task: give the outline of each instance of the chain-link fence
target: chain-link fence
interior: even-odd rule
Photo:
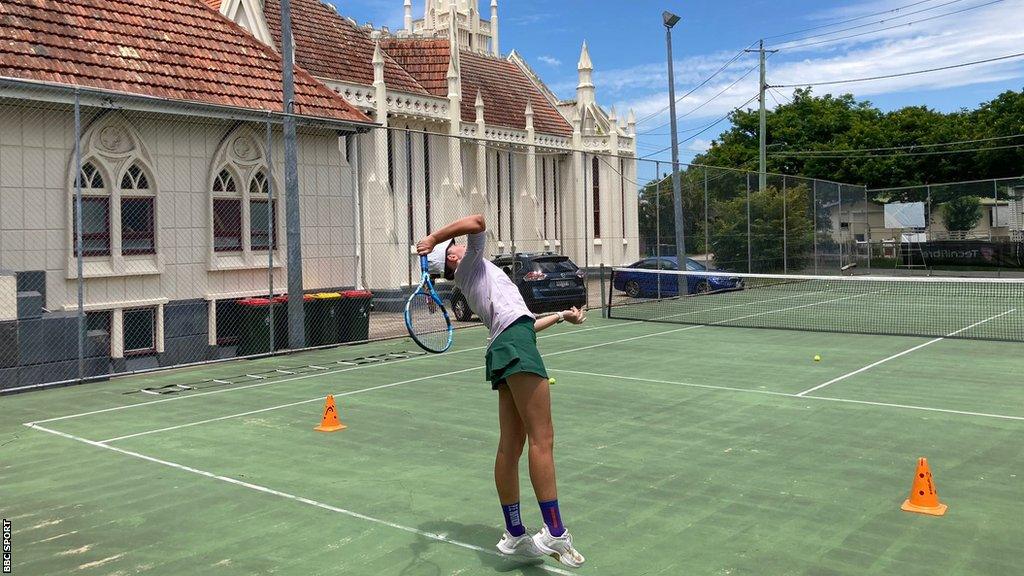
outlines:
[[[670,165],[608,152],[609,140],[578,134],[560,137],[461,123],[458,136],[437,125],[392,118],[387,128],[296,116],[297,197],[287,197],[285,115],[3,80],[0,101],[0,389],[6,390],[305,348],[404,336],[403,307],[421,276],[414,246],[421,237],[459,217],[483,212],[492,260],[512,275],[531,308],[540,312],[602,302],[600,267],[632,265],[644,258],[676,254]],[[741,271],[838,273],[847,264],[869,265],[864,188],[770,174],[762,188],[757,173],[701,166],[681,167],[686,253],[703,266]],[[437,285],[462,327],[475,321],[453,283],[441,280]]]
[[[854,265],[870,269],[870,256],[866,191],[864,187],[792,176],[766,174],[763,184],[757,172],[710,166],[682,164],[680,174],[687,255],[702,267],[741,272],[838,274]],[[640,161],[639,175],[641,254],[646,257],[676,257],[671,163]],[[675,266],[671,258],[667,266]]]
[[[886,269],[924,269],[934,273],[969,273],[999,276],[1024,272],[1024,178],[1003,178],[996,179],[869,190],[868,209],[871,235],[875,238],[875,266]]]

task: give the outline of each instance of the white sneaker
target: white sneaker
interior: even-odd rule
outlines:
[[[559,537],[552,536],[546,524],[538,533],[533,536],[534,545],[543,553],[554,558],[564,565],[573,568],[578,568],[585,562],[585,558],[573,547],[572,538],[570,534],[567,530]]]
[[[529,535],[528,530],[523,535],[516,537],[512,536],[506,529],[496,547],[501,554],[508,556],[540,557],[546,554],[536,547],[533,538]]]

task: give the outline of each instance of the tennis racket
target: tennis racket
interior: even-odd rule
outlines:
[[[427,256],[420,256],[422,275],[421,283],[418,289],[408,300],[405,307],[405,321],[407,329],[414,342],[426,351],[439,354],[448,350],[452,344],[454,331],[447,311],[435,290],[429,274]]]

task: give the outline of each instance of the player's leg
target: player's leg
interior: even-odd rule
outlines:
[[[510,555],[514,554],[530,556],[542,555],[533,542],[532,537],[521,521],[519,479],[519,462],[526,439],[525,427],[507,385],[503,384],[498,387],[498,405],[500,434],[494,469],[495,483],[505,520],[506,530],[496,547],[501,553]]]
[[[571,536],[562,523],[557,498],[557,486],[553,453],[554,433],[551,415],[550,389],[547,378],[534,373],[521,372],[508,376],[508,387],[524,424],[529,444],[528,456],[531,480],[546,526],[534,536],[534,543],[542,551],[570,567],[579,567],[584,561],[584,557],[574,548]]]
[[[523,420],[529,444],[528,456],[531,481],[538,501],[543,502],[557,499],[557,490],[553,452],[554,434],[550,408],[550,391],[547,379],[533,373],[521,372],[509,376],[507,385],[517,409]]]

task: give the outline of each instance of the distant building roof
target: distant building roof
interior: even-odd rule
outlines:
[[[209,8],[215,0],[62,0],[54,3],[35,0],[3,0],[0,4],[0,76],[94,88],[151,97],[260,110],[282,111],[281,58],[238,26]],[[300,68],[296,70],[296,114],[363,123],[372,121]]]
[[[366,32],[319,0],[291,0],[293,32],[296,49],[296,62],[306,70],[318,77],[371,86],[375,77],[372,61],[375,43]],[[427,90],[389,56],[385,54],[384,80],[389,89],[427,95]],[[280,0],[265,0],[264,14],[276,46],[281,46]]]
[[[526,129],[525,107],[529,101],[534,109],[534,126],[537,132],[560,135],[572,135],[572,127],[517,64],[511,61],[460,49],[462,93],[462,121],[473,122],[476,118],[475,103],[478,90],[484,100],[484,117],[486,124],[519,129]],[[447,96],[447,74],[450,57],[449,41],[445,39],[404,39],[392,38],[384,41],[382,45],[389,54],[425,88],[433,95]]]

